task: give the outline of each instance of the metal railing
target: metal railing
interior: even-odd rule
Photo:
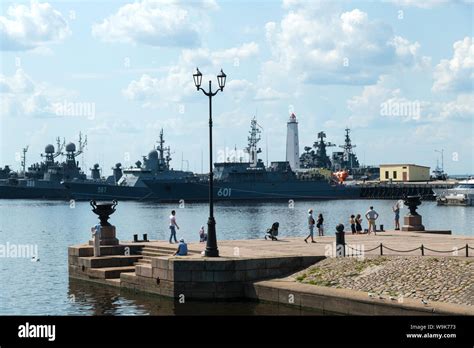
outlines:
[[[382,250],[386,249],[394,252],[401,253],[405,253],[412,252],[417,250],[421,250],[421,256],[425,256],[425,250],[437,253],[451,253],[460,251],[465,250],[465,257],[469,257],[469,249],[474,250],[474,248],[469,246],[468,244],[462,247],[454,248],[450,250],[435,250],[427,247],[422,244],[421,246],[408,250],[399,250],[391,248],[380,243],[379,245],[372,249],[364,250],[364,252],[369,252],[374,250],[379,249],[381,257],[384,255]],[[361,250],[352,248],[351,246],[346,244],[345,247],[349,248],[351,251],[355,251],[361,253]],[[352,254],[348,256],[357,256],[361,254]],[[459,256],[458,254],[454,256]]]

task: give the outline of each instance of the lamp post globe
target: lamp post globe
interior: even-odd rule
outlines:
[[[225,86],[226,79],[226,75],[221,68],[221,73],[218,75],[217,76],[219,87],[222,92]]]
[[[201,85],[202,79],[202,73],[200,72],[198,68],[196,68],[196,73],[194,74],[193,75],[194,82],[197,89],[198,90],[199,90]]]

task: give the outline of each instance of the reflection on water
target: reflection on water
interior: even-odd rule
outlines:
[[[70,279],[68,295],[70,299],[70,305],[65,314],[82,315],[322,315],[320,311],[310,310],[302,310],[293,307],[275,304],[244,301],[223,301],[219,302],[187,301],[183,303],[161,296],[136,293],[131,290],[108,287],[82,281]]]
[[[0,258],[0,314],[62,315],[67,314],[171,314],[181,311],[185,313],[219,311],[233,313],[266,312],[270,314],[287,308],[272,305],[235,303],[211,305],[189,303],[183,306],[176,307],[172,301],[137,295],[99,287],[92,290],[86,285],[76,286],[69,284],[67,265],[67,246],[86,242],[90,237],[90,229],[98,220],[87,202],[77,202],[72,206],[67,202],[16,200],[0,200],[0,245],[12,244],[16,245],[25,244],[37,246],[40,262],[33,262],[28,258]],[[280,236],[305,236],[307,231],[307,208],[313,208],[315,213],[324,213],[326,234],[333,235],[334,226],[341,222],[347,225],[350,214],[364,213],[371,204],[380,214],[379,224],[384,224],[386,229],[392,227],[393,222],[392,201],[374,200],[359,200],[341,201],[295,201],[294,209],[285,202],[271,203],[240,203],[220,202],[216,204],[215,211],[218,239],[242,239],[263,238],[265,230],[275,221],[280,221]],[[185,202],[184,208],[179,208],[177,204],[163,204],[132,202],[119,202],[116,212],[109,221],[117,227],[117,237],[122,240],[131,240],[134,234],[148,233],[149,239],[166,239],[169,233],[168,218],[171,210],[176,208],[179,227],[178,238],[184,238],[188,241],[198,241],[199,226],[207,224],[208,204],[189,204]],[[426,229],[451,229],[454,234],[473,235],[474,207],[439,207],[433,202],[423,202],[419,209]],[[70,297],[70,293],[77,297],[74,303]],[[400,214],[405,215],[406,209]]]

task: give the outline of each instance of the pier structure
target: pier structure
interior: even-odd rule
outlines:
[[[284,238],[282,242],[272,242],[260,239],[220,241],[220,258],[206,257],[200,255],[205,246],[201,243],[189,243],[189,256],[172,256],[175,247],[164,241],[137,242],[121,242],[117,245],[101,245],[101,257],[93,257],[93,247],[87,244],[71,246],[68,251],[69,277],[138,292],[154,294],[173,298],[177,301],[187,299],[209,300],[234,299],[264,300],[287,304],[288,295],[292,294],[296,299],[295,305],[307,308],[323,309],[328,312],[351,314],[474,314],[473,307],[446,303],[431,302],[427,305],[408,298],[402,303],[385,298],[370,298],[363,292],[345,289],[335,289],[322,286],[299,284],[290,276],[335,255],[335,236],[317,237],[317,244],[304,244],[301,238]],[[385,258],[402,256],[425,257],[436,257],[440,260],[449,259],[467,260],[474,256],[474,237],[399,231],[386,231],[375,236],[346,234],[345,241],[348,247],[347,256],[356,255],[351,251],[363,249],[365,257],[381,255]]]

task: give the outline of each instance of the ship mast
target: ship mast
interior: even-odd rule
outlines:
[[[348,162],[350,162],[350,169],[354,168],[353,167],[353,153],[352,149],[356,147],[356,145],[352,145],[351,142],[350,135],[349,137],[350,129],[346,127],[345,132],[346,132],[345,139],[345,143],[346,144],[338,146],[345,150],[344,151],[343,156],[343,161]]]
[[[329,157],[327,156],[326,147],[332,147],[336,145],[329,142],[325,142],[324,139],[325,137],[326,139],[326,135],[324,131],[320,131],[317,135],[319,142],[315,142],[313,146],[317,150],[316,153],[316,165],[319,167],[325,168],[329,168],[331,167],[331,163]]]
[[[164,149],[165,151],[164,145],[165,141],[164,140],[163,127],[160,131],[159,139],[158,143],[157,150],[159,153],[159,157],[161,161],[164,161]]]
[[[257,128],[259,127],[261,128],[257,123],[255,116],[251,121],[251,129],[249,132],[248,142],[248,146],[244,149],[245,152],[249,154],[249,158],[250,166],[254,168],[257,164],[258,159],[257,158],[258,153],[261,153],[261,149],[256,147],[261,138],[260,133],[261,135],[261,130]]]
[[[80,131],[79,136],[79,141],[78,139],[79,148],[77,152],[76,151],[76,156],[77,156],[83,153],[85,148],[87,144],[87,134],[84,139],[83,141],[82,138],[82,134]]]
[[[26,147],[22,149],[22,156],[21,163],[23,174],[25,174],[26,170],[26,154],[28,150],[29,146],[28,144]]]

